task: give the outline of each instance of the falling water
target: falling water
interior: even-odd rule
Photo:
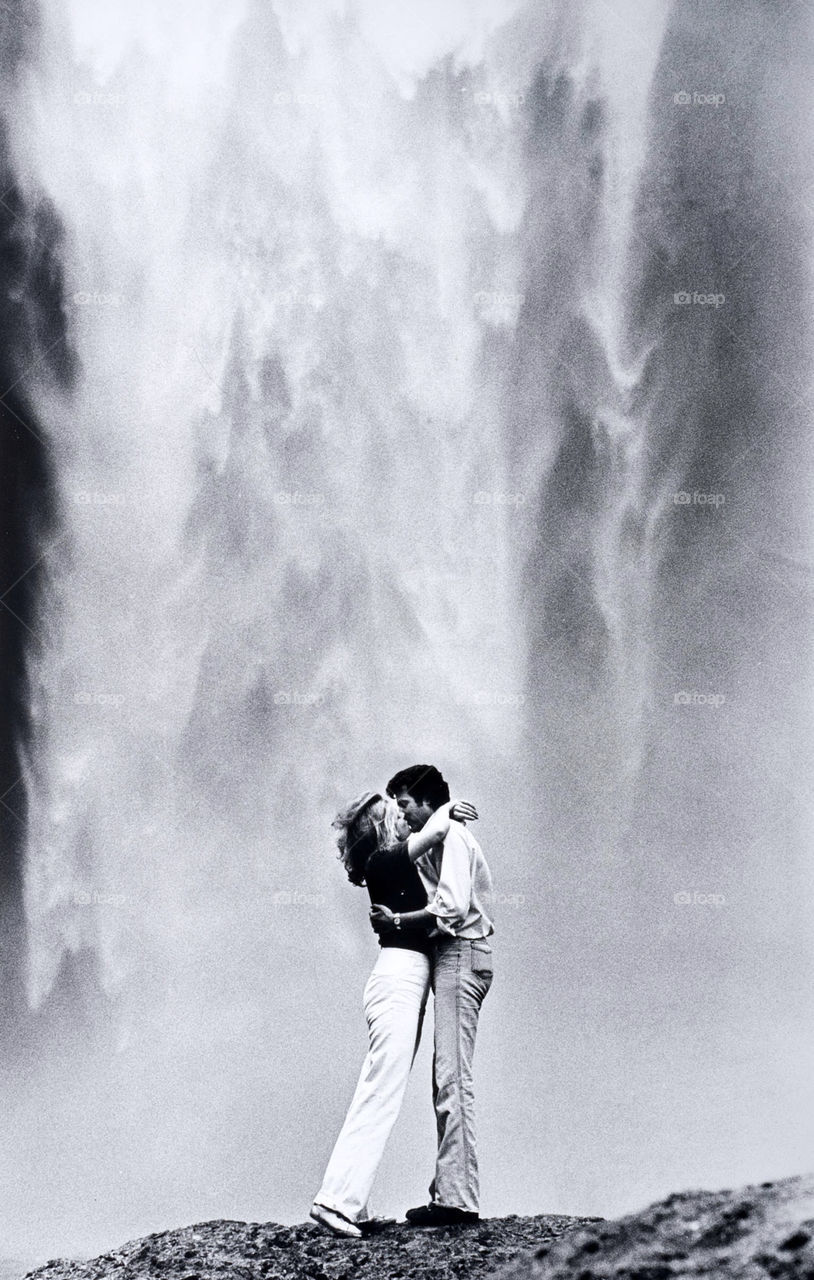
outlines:
[[[802,835],[808,792],[795,758],[811,728],[795,694],[794,652],[808,634],[802,589],[810,539],[804,488],[810,212],[793,194],[809,180],[792,121],[804,105],[806,22],[792,3],[773,16],[757,0],[710,15],[696,1],[553,4],[213,3],[127,6],[72,0],[20,18],[15,80],[3,103],[28,246],[47,238],[66,370],[49,378],[35,360],[52,336],[34,331],[17,363],[47,467],[49,517],[29,534],[38,575],[27,630],[20,729],[22,992],[8,1042],[13,1109],[3,1189],[10,1234],[25,1247],[83,1248],[191,1218],[303,1215],[360,1052],[358,991],[372,953],[363,908],[331,861],[327,824],[341,799],[414,759],[435,759],[459,792],[475,794],[506,903],[502,924],[506,983],[481,1066],[495,1210],[515,1210],[517,1178],[530,1186],[528,1209],[612,1211],[683,1180],[763,1176],[802,1161],[799,1131],[733,1139],[711,1158],[703,1130],[663,1129],[689,1091],[707,1122],[741,1133],[720,1096],[742,1076],[719,1065],[740,1034],[753,1066],[763,1023],[731,995],[739,977],[766,1001],[776,980],[756,973],[758,952],[800,993],[805,972]],[[678,1014],[661,975],[671,965],[707,1015]],[[676,890],[723,894],[730,912],[678,910]],[[768,97],[763,60],[787,70],[788,98]],[[771,893],[770,859],[784,877],[774,902],[757,904],[738,885]],[[683,292],[725,295],[720,307],[677,303]],[[766,656],[767,625],[781,641],[782,661]],[[784,1086],[804,1095],[798,1055]],[[693,504],[694,493],[724,493],[719,507]],[[506,1143],[515,1149],[517,1172],[500,1171]],[[724,702],[677,703],[687,689]],[[767,728],[761,706],[769,695],[779,715]],[[493,1082],[513,1070],[511,1098]]]

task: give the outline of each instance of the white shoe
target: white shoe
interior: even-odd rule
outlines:
[[[315,1202],[310,1211],[310,1217],[325,1227],[334,1234],[348,1237],[361,1238],[363,1233],[357,1225],[340,1213]]]

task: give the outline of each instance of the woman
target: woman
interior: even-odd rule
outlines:
[[[408,835],[394,800],[366,791],[334,819],[340,858],[353,884],[366,886],[372,903],[371,915],[382,905],[395,914],[396,927],[379,936],[380,954],[364,990],[364,1004],[369,1036],[369,1048],[347,1116],[338,1137],[310,1216],[336,1234],[359,1237],[376,1225],[368,1215],[368,1199],[384,1149],[400,1109],[419,1040],[430,981],[431,942],[425,928],[401,929],[400,914],[424,909],[428,899],[413,861],[446,838],[451,817],[462,820],[478,818],[474,807],[466,802],[449,803],[436,811],[420,831]]]

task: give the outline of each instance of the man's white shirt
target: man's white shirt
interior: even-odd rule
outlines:
[[[436,916],[439,931],[455,937],[474,940],[490,936],[495,931],[485,908],[492,900],[492,877],[480,846],[463,824],[453,821],[444,843],[417,859],[416,866],[428,896],[427,910]]]

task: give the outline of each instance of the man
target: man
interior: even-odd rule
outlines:
[[[486,940],[494,930],[485,908],[492,895],[491,874],[479,844],[462,824],[454,821],[442,845],[415,860],[426,889],[434,943],[432,980],[435,1002],[433,1096],[437,1125],[438,1145],[435,1175],[430,1188],[430,1204],[407,1211],[406,1219],[416,1226],[427,1227],[479,1221],[479,1183],[474,1114],[473,1060],[480,1007],[492,983],[492,948]],[[387,786],[388,795],[395,798],[410,830],[417,831],[436,810],[449,801],[449,788],[437,767],[417,764],[394,774]]]

